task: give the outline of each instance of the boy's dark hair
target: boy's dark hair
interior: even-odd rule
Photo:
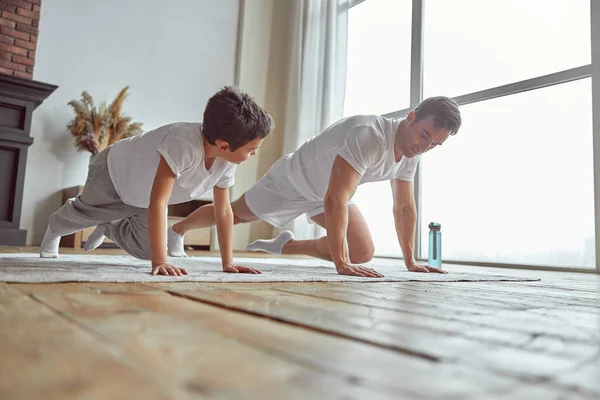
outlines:
[[[458,104],[453,99],[442,96],[438,96],[436,97],[431,97],[424,100],[415,108],[415,123],[430,116],[432,116],[434,120],[434,127],[437,129],[444,129],[449,130],[451,135],[457,134],[462,122]]]
[[[225,86],[208,100],[203,117],[203,135],[210,144],[215,145],[217,140],[222,140],[229,143],[231,152],[256,139],[263,139],[272,131],[274,124],[272,117],[265,111],[247,94],[241,92],[234,86]]]

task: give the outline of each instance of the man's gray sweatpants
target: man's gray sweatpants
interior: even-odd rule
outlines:
[[[98,154],[97,158],[89,167],[88,175],[83,192],[74,199],[70,199],[56,212],[49,218],[49,227],[51,232],[60,236],[68,235],[86,228],[106,223],[105,235],[129,254],[140,259],[150,260],[150,252],[148,234],[148,226],[147,209],[133,206],[123,203],[113,184],[108,171],[107,156],[110,150],[110,146]]]

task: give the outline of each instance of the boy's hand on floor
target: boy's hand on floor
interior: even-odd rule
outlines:
[[[353,266],[348,264],[345,264],[335,268],[340,275],[358,276],[376,278],[380,278],[385,277],[373,269],[365,267],[358,265]]]
[[[174,265],[166,263],[161,263],[163,264],[158,264],[152,267],[152,275],[159,275],[180,276],[188,274],[186,270],[178,267]]]
[[[256,274],[260,274],[262,273],[258,270],[251,268],[233,264],[227,264],[223,266],[223,270],[224,272],[233,273],[245,273]]]

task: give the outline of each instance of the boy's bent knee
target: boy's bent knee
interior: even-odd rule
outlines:
[[[232,203],[232,208],[234,215],[234,224],[247,223],[257,221],[259,218],[255,215],[253,213],[248,206],[245,200],[245,195],[242,195],[240,198]]]

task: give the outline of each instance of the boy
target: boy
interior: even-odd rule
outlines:
[[[232,205],[236,223],[264,220],[276,227],[281,228],[302,214],[327,230],[327,236],[313,240],[295,240],[291,231],[284,231],[273,240],[259,240],[247,246],[250,251],[263,251],[275,254],[302,254],[332,261],[339,274],[372,277],[383,277],[372,269],[357,265],[371,260],[374,253],[374,246],[366,221],[357,206],[350,200],[359,184],[390,179],[394,201],[393,212],[398,239],[408,271],[445,273],[445,271],[425,265],[417,264],[413,253],[416,222],[416,211],[412,183],[420,155],[440,145],[457,132],[461,124],[461,116],[456,101],[442,96],[426,99],[407,115],[405,119],[392,119],[376,115],[359,115],[342,119],[308,141],[293,153],[285,155],[271,167],[267,174]],[[215,223],[211,206],[204,206],[173,226],[173,230],[182,235],[190,229],[209,226]]]
[[[274,123],[270,115],[257,105],[251,97],[232,87],[225,87],[208,100],[202,123],[174,123],[118,142],[102,151],[90,167],[83,192],[68,202],[51,216],[41,247],[40,257],[57,257],[60,237],[91,226],[98,225],[84,246],[88,252],[102,244],[105,235],[134,257],[151,260],[153,275],[185,275],[188,271],[168,263],[166,255],[183,256],[183,238],[167,227],[167,206],[192,200],[214,188],[214,219],[217,229],[224,272],[261,273],[254,269],[233,264],[231,236],[234,218],[229,198],[229,188],[233,185],[236,166],[254,155],[265,137],[272,131]]]

